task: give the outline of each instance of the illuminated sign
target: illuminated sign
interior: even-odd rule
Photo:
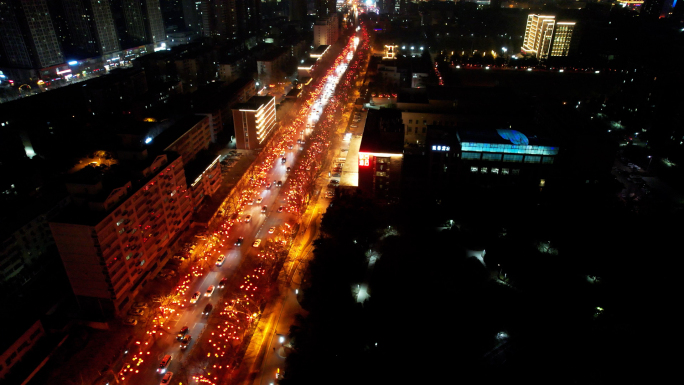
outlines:
[[[71,72],[71,69],[67,69],[60,71],[56,71],[56,72],[58,75]]]
[[[359,166],[367,167],[369,164],[370,154],[359,153]]]
[[[450,147],[449,146],[433,145],[432,148],[433,151],[450,151]]]
[[[67,62],[68,65],[73,66],[77,65],[78,63],[78,61],[74,61],[76,60]]]

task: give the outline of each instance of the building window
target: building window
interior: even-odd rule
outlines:
[[[509,175],[509,169],[507,168],[503,168],[501,171],[502,175]]]
[[[409,123],[413,123],[413,120],[411,119],[410,118]]]
[[[479,153],[474,153],[464,152],[462,155],[462,159],[480,159],[481,154]]]
[[[480,171],[482,174],[486,174],[487,172],[487,167],[482,167],[480,170]]]
[[[502,157],[502,154],[490,153],[484,153],[482,157],[483,160],[490,161],[501,161]]]
[[[512,174],[514,175],[518,175],[520,174],[520,170],[518,169],[513,169],[513,170]]]
[[[525,158],[524,162],[527,163],[540,163],[541,161],[541,156],[534,156],[526,155]]]
[[[522,162],[523,160],[523,156],[521,155],[504,154],[503,159],[504,162]]]
[[[471,166],[471,172],[476,173],[478,171],[478,167],[474,166]]]
[[[422,132],[424,135],[426,132],[426,127],[423,127]]]
[[[499,174],[499,168],[493,168],[492,167],[491,172],[494,174]]]
[[[376,176],[381,177],[385,177],[387,176],[387,172],[382,171],[378,171],[377,173],[376,171]]]
[[[539,186],[540,187],[544,187],[545,185],[545,179],[540,179]]]
[[[412,133],[412,127],[408,127],[407,131],[408,133]]]
[[[554,158],[552,157],[545,157],[542,159],[542,163],[545,164],[553,164],[554,160]]]

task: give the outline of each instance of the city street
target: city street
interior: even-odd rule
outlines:
[[[150,329],[148,325],[137,325],[139,329],[147,326],[149,338],[138,341],[142,348],[124,363],[119,380],[134,384],[142,383],[153,384],[161,381],[163,371],[175,373],[171,383],[191,382],[191,378],[185,378],[175,375],[184,372],[189,376],[201,373],[202,379],[210,379],[215,383],[222,383],[212,368],[207,366],[209,360],[187,362],[194,350],[210,345],[216,347],[211,335],[205,335],[211,315],[228,307],[229,293],[229,286],[223,289],[217,286],[224,277],[230,282],[241,280],[235,273],[243,262],[264,259],[264,248],[275,243],[270,241],[276,239],[283,244],[290,235],[289,229],[301,219],[292,205],[293,200],[292,189],[302,189],[302,181],[291,182],[290,178],[296,175],[305,179],[308,173],[294,171],[310,139],[315,141],[317,132],[313,127],[326,111],[343,107],[333,95],[340,80],[353,56],[357,42],[343,53],[336,67],[328,72],[328,77],[322,80],[320,89],[312,95],[312,101],[304,104],[306,128],[294,135],[299,141],[268,159],[272,164],[261,164],[262,172],[250,188],[248,194],[241,194],[245,203],[240,204],[239,220],[234,224],[209,230],[195,250],[195,259],[208,257],[209,270],[203,274],[193,266],[192,273],[179,280],[177,291],[180,296],[178,310],[168,304],[164,326]],[[318,177],[310,186],[313,196],[307,211],[302,215],[300,231],[281,273],[287,275],[285,287],[301,283],[301,272],[312,253],[312,241],[317,237],[320,218],[330,200],[320,194],[328,183],[328,174],[333,154],[332,149],[313,144],[314,151],[327,150],[318,167],[323,167]],[[262,350],[263,344],[274,345],[279,343],[279,336],[270,336],[270,332],[260,333],[261,323],[274,324],[283,315],[277,334],[286,335],[296,313],[300,310],[293,290],[283,290],[279,300],[269,304],[260,316],[257,309],[248,311],[247,322],[262,318],[253,341],[260,341],[257,351]],[[175,338],[183,326],[188,326],[187,334],[192,337],[186,350],[181,348],[181,342]],[[281,362],[269,360],[262,373],[269,374],[280,367]],[[172,359],[162,371],[157,370],[164,355],[171,355]],[[201,295],[195,304],[191,304],[190,299],[196,291]],[[219,267],[216,262],[219,255],[225,255],[225,262]],[[243,366],[258,369],[254,364],[262,361],[256,359]],[[210,303],[213,307],[210,315],[203,314]],[[310,164],[299,166],[299,170],[311,168]],[[274,349],[281,359],[285,352]],[[207,293],[207,288],[215,286],[213,293]],[[241,246],[235,243],[242,238]],[[212,358],[211,351],[205,357]],[[342,139],[333,137],[334,142]],[[334,129],[341,122],[335,122]]]

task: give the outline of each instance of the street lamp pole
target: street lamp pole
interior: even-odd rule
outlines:
[[[648,173],[650,169],[650,167],[653,157],[649,155],[648,158],[650,159],[649,162],[646,172]]]

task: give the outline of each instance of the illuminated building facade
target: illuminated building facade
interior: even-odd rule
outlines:
[[[238,149],[247,149],[252,150],[263,147],[262,145],[276,127],[276,120],[275,97],[265,96],[254,96],[245,103],[234,106],[232,110],[236,140]]]
[[[494,130],[482,130],[474,131],[458,130],[456,146],[449,146],[447,151],[460,158],[459,181],[475,182],[490,185],[516,183],[523,180],[534,183],[541,187],[545,186],[546,180],[549,176],[559,152],[559,148],[535,136],[529,137],[519,131],[508,129],[498,129]],[[446,152],[441,149],[434,143],[430,148],[434,152]]]
[[[81,308],[88,312],[105,316],[124,314],[141,288],[160,271],[170,257],[166,246],[189,222],[192,211],[181,157],[173,153],[166,153],[158,156],[143,169],[117,170],[108,174],[89,166],[72,175],[67,182],[67,188],[74,203],[50,222],[50,227],[74,293],[78,297]]]
[[[392,201],[398,199],[400,194],[404,153],[403,148],[403,135],[398,112],[389,110],[385,111],[369,110],[367,117],[365,127],[358,152],[358,187],[362,193],[381,200]]]
[[[540,59],[545,59],[551,56],[567,56],[570,50],[570,45],[575,26],[575,22],[556,22],[555,16],[548,16],[532,14],[528,16],[522,51],[526,54],[531,54]]]
[[[396,52],[398,49],[398,45],[385,45],[384,48],[384,52],[383,59],[395,59],[396,57]]]

